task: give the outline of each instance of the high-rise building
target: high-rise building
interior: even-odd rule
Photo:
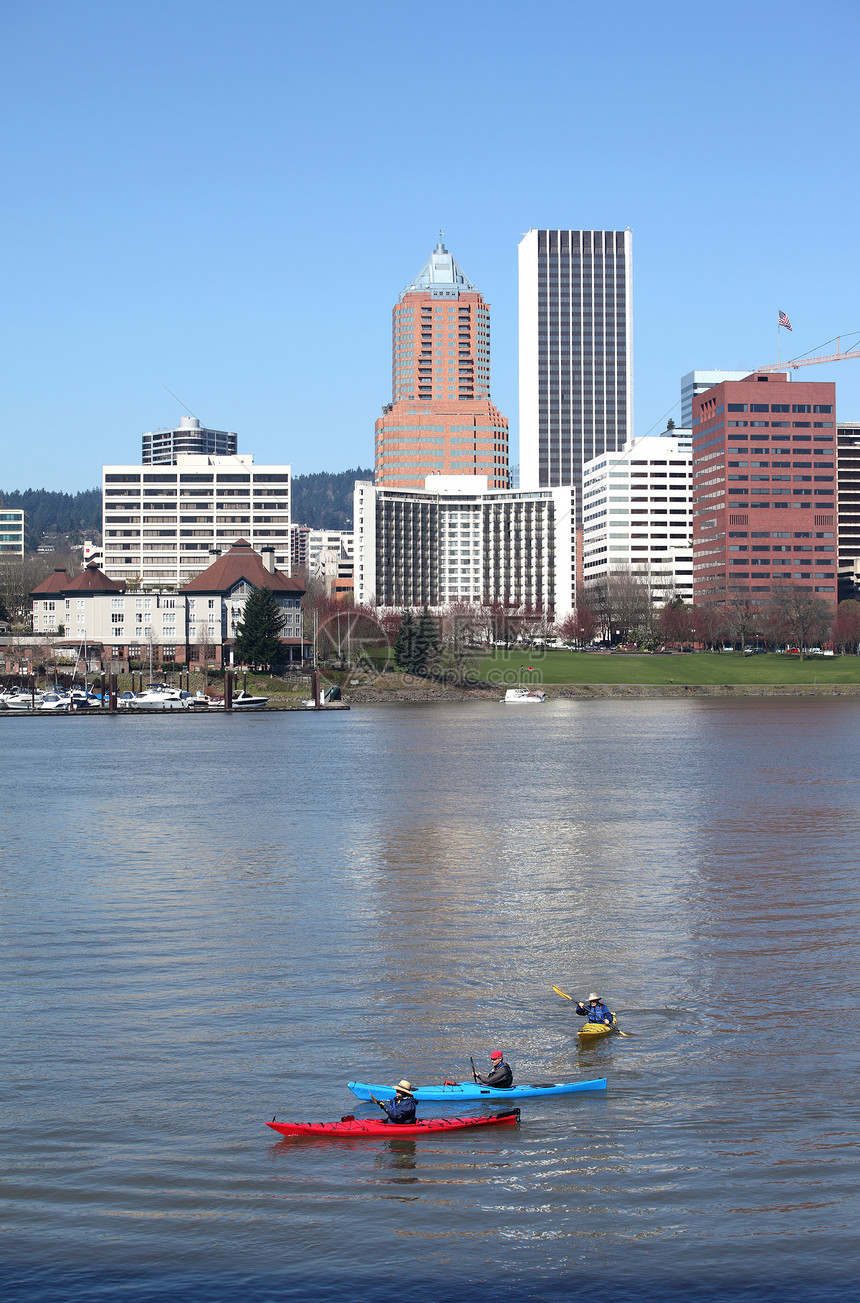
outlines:
[[[690,603],[693,589],[691,508],[691,430],[675,429],[663,435],[636,438],[620,452],[605,453],[585,464],[583,472],[583,580],[590,587],[605,583],[612,572],[626,571],[648,583],[653,604],[660,605],[677,596]]]
[[[289,571],[291,562],[290,473],[289,465],[255,465],[251,454],[224,457],[178,454],[174,465],[111,465],[103,467],[103,546],[105,571],[112,580],[140,579],[144,588],[179,587],[211,565],[213,554],[224,552],[239,539],[251,541],[256,549],[274,548],[274,563]]]
[[[520,479],[523,488],[575,485],[578,512],[581,508],[582,465],[603,452],[621,449],[633,436],[632,303],[631,277],[632,233],[627,231],[532,229],[519,242]]]
[[[838,555],[839,599],[853,597],[860,582],[860,422],[839,422],[837,427],[838,525]]]
[[[564,621],[576,604],[575,544],[573,490],[564,487],[534,491],[491,490],[485,477],[435,476],[428,476],[423,489],[397,490],[358,481],[355,487],[355,593],[358,601],[396,609],[426,605],[437,608],[454,603],[502,603],[513,610],[529,610]]]
[[[428,473],[485,475],[493,488],[508,488],[508,421],[490,402],[490,307],[439,239],[439,243],[413,282],[402,292],[393,310],[393,377],[392,400],[376,423],[375,483],[400,488],[421,488]]]
[[[693,399],[722,381],[741,381],[749,374],[748,370],[733,371],[717,370],[695,370],[681,377],[681,406],[680,425],[684,428],[690,428],[692,424]]]
[[[183,416],[177,428],[147,432],[142,435],[142,464],[175,464],[178,454],[229,456],[237,454],[237,433],[203,428],[198,419],[190,416]]]
[[[831,383],[790,381],[786,373],[751,373],[742,381],[722,382],[693,400],[693,519],[694,599],[697,604],[720,604],[736,600],[767,606],[775,589],[788,584],[806,588],[825,601],[836,602],[836,491],[835,386]]]

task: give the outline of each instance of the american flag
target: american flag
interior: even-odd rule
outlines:
[[[778,313],[778,326],[783,327],[791,331],[792,327],[789,318],[781,309]]]

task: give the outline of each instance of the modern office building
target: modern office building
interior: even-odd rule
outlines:
[[[740,381],[724,381],[693,400],[693,512],[694,602],[710,604],[741,600],[765,607],[779,585],[798,585],[829,602],[836,602],[836,549],[837,545],[835,387],[832,383],[790,381],[786,373],[752,373]]]
[[[837,426],[838,546],[838,576],[840,600],[847,597],[853,597],[860,582],[860,422],[839,422]]]
[[[571,487],[530,491],[492,490],[486,477],[454,476],[428,476],[423,490],[397,490],[358,481],[355,488],[355,594],[358,602],[396,609],[499,602],[509,607],[545,614],[560,622],[574,610],[576,599],[574,502]]]
[[[748,370],[733,371],[717,370],[695,370],[681,377],[681,403],[680,426],[689,429],[692,425],[693,399],[722,381],[741,381],[749,374]]]
[[[27,514],[23,509],[7,508],[0,503],[0,557],[16,557],[23,558],[25,551],[29,550],[30,540]]]
[[[632,283],[632,233],[628,231],[532,229],[519,244],[520,484],[529,489],[573,484],[579,511],[583,465],[603,452],[621,450],[633,436]]]
[[[492,488],[508,488],[508,420],[492,405],[490,385],[490,308],[481,295],[440,240],[414,281],[403,290],[393,310],[392,400],[375,424],[375,482],[382,487],[421,488],[427,473],[485,475]]]
[[[223,456],[231,456],[237,454],[237,433],[215,430],[201,426],[197,417],[181,417],[179,427],[144,433],[142,437],[142,461],[144,465],[156,464],[173,465],[180,454]]]
[[[214,554],[225,552],[241,537],[257,548],[273,547],[276,565],[289,572],[291,563],[290,494],[290,467],[286,465],[256,465],[250,453],[228,457],[178,454],[175,465],[112,465],[103,467],[103,547],[105,571],[110,578],[126,581],[139,578],[145,588],[181,587],[210,565]]]
[[[611,572],[626,571],[649,583],[653,605],[662,605],[676,597],[691,603],[693,594],[691,495],[692,438],[689,430],[677,429],[659,436],[647,436],[635,439],[620,452],[604,453],[583,466],[583,578],[586,588],[605,583]]]

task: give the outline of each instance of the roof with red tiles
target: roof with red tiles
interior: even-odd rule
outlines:
[[[183,586],[181,593],[229,594],[239,583],[246,582],[257,588],[266,587],[273,592],[303,595],[305,590],[300,583],[279,571],[270,572],[266,568],[259,553],[255,551],[247,540],[238,539],[229,551],[220,557],[203,572]]]

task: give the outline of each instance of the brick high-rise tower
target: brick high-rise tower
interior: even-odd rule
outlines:
[[[724,381],[693,398],[692,483],[693,546],[693,597],[697,606],[747,600],[752,607],[766,607],[780,587],[797,586],[834,605],[837,597],[836,562],[837,558],[835,384],[827,382],[790,381],[787,373],[752,372],[743,381]]]
[[[490,334],[489,307],[443,244],[441,240],[413,282],[401,294],[393,310],[393,399],[376,423],[375,484],[392,488],[424,488],[425,477],[433,472],[487,476],[489,488],[508,489],[508,421],[490,402]]]

